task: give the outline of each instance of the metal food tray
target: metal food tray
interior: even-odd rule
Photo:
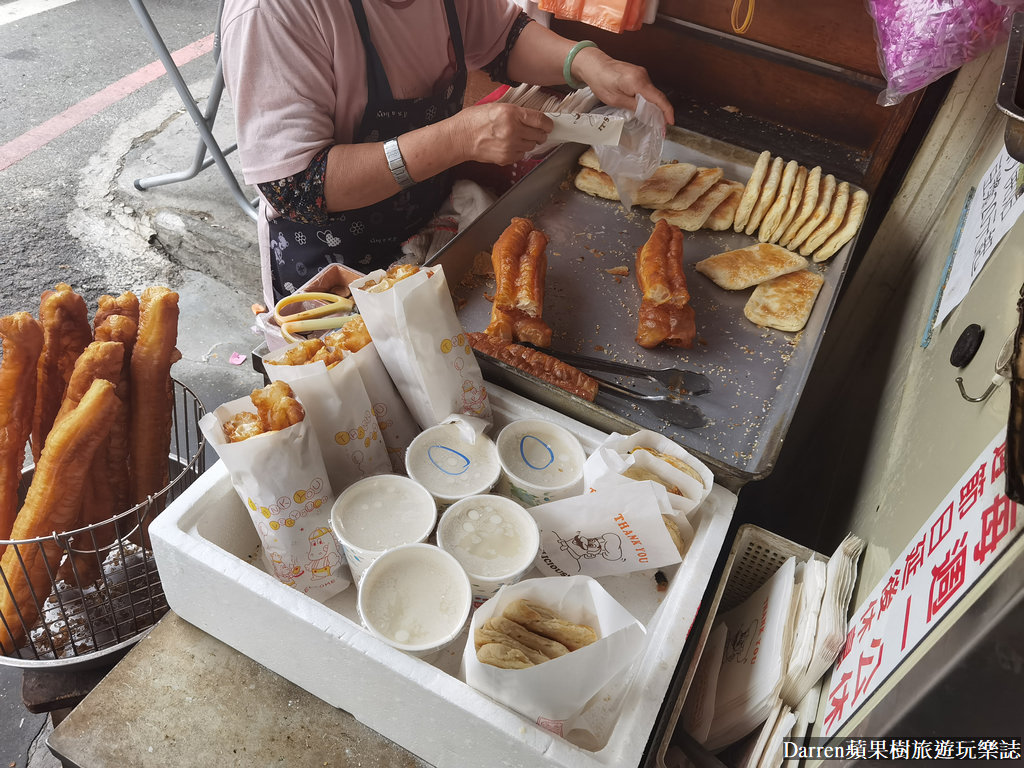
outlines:
[[[659,431],[702,458],[728,488],[767,476],[772,469],[807,378],[845,274],[854,240],[825,263],[810,265],[826,279],[804,330],[795,334],[755,326],[742,313],[752,290],[724,291],[694,269],[694,263],[711,255],[753,244],[756,238],[735,232],[698,231],[684,236],[684,265],[697,323],[697,342],[692,350],[663,348],[647,351],[634,342],[640,296],[634,274],[635,254],[654,230],[648,210],[636,207],[628,213],[620,203],[596,198],[576,190],[572,182],[584,145],[566,144],[558,149],[430,260],[443,265],[463,328],[482,332],[489,322],[495,280],[474,273],[474,258],[489,249],[515,216],[529,217],[549,238],[544,318],[555,332],[551,348],[656,368],[676,365],[703,373],[711,380],[711,392],[685,398],[703,412],[707,425],[696,429],[685,429],[648,413],[642,400],[632,403],[601,392],[593,404],[490,358],[482,358],[485,377],[604,431],[632,432],[638,427]],[[672,127],[661,158],[723,168],[724,178],[746,182],[758,154]],[[616,266],[629,266],[629,276],[617,277],[605,271]]]

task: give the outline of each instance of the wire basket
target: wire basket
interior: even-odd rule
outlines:
[[[169,485],[143,502],[107,520],[73,530],[27,540],[0,541],[0,545],[14,548],[22,565],[28,558],[41,557],[49,576],[48,594],[33,591],[29,584],[20,606],[32,605],[40,617],[26,626],[21,610],[16,619],[22,623],[11,628],[0,614],[0,637],[26,634],[24,646],[13,651],[0,642],[0,664],[28,668],[87,666],[123,650],[138,640],[169,610],[149,544],[147,531],[149,522],[205,471],[205,440],[198,425],[206,409],[192,390],[175,380],[169,457]],[[19,494],[22,501],[32,479],[33,467],[23,469]],[[0,594],[11,594],[7,577],[0,571]]]

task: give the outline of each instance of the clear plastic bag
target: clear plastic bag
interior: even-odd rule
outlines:
[[[614,182],[623,206],[630,210],[636,193],[642,183],[652,175],[660,163],[665,133],[664,115],[658,107],[638,95],[636,111],[632,111],[619,108],[604,107],[592,110],[596,113],[623,116],[626,120],[618,145],[594,146],[602,170],[610,176]]]
[[[895,105],[912,92],[919,90],[981,55],[1006,39],[1010,15],[1024,6],[1023,0],[899,0],[866,0],[867,9],[874,20],[879,62],[888,87],[879,95],[878,103],[887,106]]]

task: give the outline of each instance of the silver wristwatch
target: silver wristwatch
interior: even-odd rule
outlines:
[[[404,160],[399,147],[397,139],[392,139],[384,142],[384,149],[388,165],[396,181],[402,189],[408,188],[416,183],[409,174],[406,168]]]

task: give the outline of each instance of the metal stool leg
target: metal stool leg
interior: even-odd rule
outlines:
[[[225,157],[238,146],[234,144],[225,150],[221,149],[212,131],[224,85],[222,69],[219,54],[219,10],[215,43],[216,70],[209,97],[205,116],[199,109],[193,96],[144,5],[142,0],[129,0],[130,3],[199,133],[200,141],[191,167],[185,171],[137,180],[134,185],[141,190],[193,178],[201,171],[215,163],[227,183],[234,198],[246,214],[255,221],[257,217],[256,205],[246,197]]]

